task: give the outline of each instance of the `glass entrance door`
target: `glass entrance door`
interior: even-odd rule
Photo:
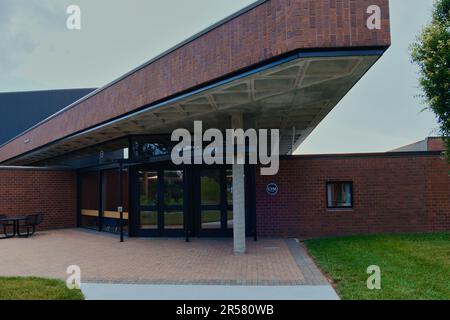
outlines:
[[[183,170],[162,170],[163,189],[161,202],[162,204],[162,230],[165,231],[183,231],[184,227],[184,177]]]
[[[154,169],[156,170],[138,170],[139,191],[138,222],[138,231],[140,236],[183,236],[184,226],[184,170]]]
[[[219,168],[205,168],[200,170],[199,175],[199,203],[197,216],[199,235],[212,236],[231,235],[233,227],[233,209],[232,204],[233,200],[232,183],[232,172],[224,167]]]
[[[159,196],[158,191],[158,186],[159,182],[158,171],[139,171],[138,182],[139,180],[139,227],[141,232],[147,234],[156,234],[159,229],[159,215],[158,200]]]

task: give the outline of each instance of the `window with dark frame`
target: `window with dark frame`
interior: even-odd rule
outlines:
[[[326,188],[327,190],[327,208],[335,209],[344,208],[353,208],[353,182],[327,182]]]

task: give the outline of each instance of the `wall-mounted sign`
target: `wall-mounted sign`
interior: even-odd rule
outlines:
[[[277,195],[279,190],[278,185],[274,183],[269,183],[266,188],[267,194],[273,196]]]

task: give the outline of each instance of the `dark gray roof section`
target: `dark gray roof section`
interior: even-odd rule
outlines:
[[[413,152],[428,151],[428,143],[427,139],[420,141],[397,148],[391,151],[394,152]]]
[[[58,90],[40,91],[20,92],[0,93],[0,145],[64,108],[95,90],[92,87],[88,89],[76,89]]]

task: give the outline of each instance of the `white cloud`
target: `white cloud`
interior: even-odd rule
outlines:
[[[8,88],[11,84],[21,78],[18,72],[24,62],[33,55],[39,44],[39,35],[49,32],[54,24],[60,19],[55,10],[55,1],[43,0],[26,0],[2,0],[0,3],[0,50],[1,54],[0,59],[0,91],[4,91],[4,87]],[[30,79],[23,78],[24,82],[30,82]]]

